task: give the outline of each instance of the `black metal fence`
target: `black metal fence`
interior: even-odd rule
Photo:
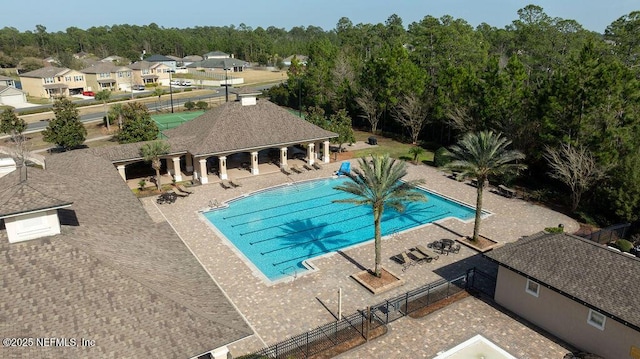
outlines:
[[[240,357],[244,359],[279,358],[308,358],[338,345],[359,337],[367,341],[370,332],[380,327],[421,309],[425,308],[439,301],[450,297],[465,290],[473,289],[493,298],[496,278],[492,275],[473,268],[453,280],[440,280],[408,292],[347,316],[337,321],[326,324],[263,349],[255,353]]]
[[[612,242],[614,242],[619,239],[624,239],[629,233],[631,225],[629,222],[624,224],[618,224],[610,226],[592,233],[582,235],[582,237],[591,240],[600,244],[606,244]]]

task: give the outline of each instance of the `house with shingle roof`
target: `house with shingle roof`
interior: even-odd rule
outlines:
[[[0,85],[0,105],[10,106],[14,107],[18,107],[23,105],[27,103],[26,93],[19,89],[13,86],[8,86]]]
[[[152,62],[141,60],[127,66],[127,67],[132,70],[134,84],[150,84],[157,83],[168,86],[169,82],[171,68],[161,62]]]
[[[565,233],[551,234],[542,232],[505,245],[485,254],[488,258],[499,264],[495,296],[496,302],[550,333],[584,351],[596,354],[606,358],[627,358],[633,353],[640,354],[640,286],[636,283],[640,275],[640,259],[607,248],[597,243]]]
[[[46,170],[31,168],[26,178],[14,173],[0,178],[0,199],[2,216],[0,228],[0,282],[3,288],[0,292],[0,334],[4,338],[61,338],[57,346],[4,347],[2,357],[92,358],[227,358],[227,345],[253,334],[251,328],[171,227],[166,222],[154,223],[137,199],[107,161],[86,151],[72,151],[49,157]],[[37,211],[58,211],[60,233],[16,242],[9,241],[7,216]],[[32,218],[22,229],[32,230],[43,224]]]
[[[339,135],[314,125],[267,100],[256,99],[260,92],[249,88],[244,88],[235,92],[237,96],[237,101],[225,103],[180,126],[163,132],[170,147],[169,153],[163,157],[168,171],[176,181],[182,181],[182,172],[192,172],[195,179],[204,184],[209,183],[209,176],[215,173],[221,179],[227,179],[227,160],[231,158],[243,158],[233,166],[245,165],[250,172],[255,175],[259,174],[259,165],[271,165],[278,169],[287,167],[288,152],[298,145],[306,148],[306,162],[312,166],[317,159],[329,163],[329,140]],[[87,150],[112,162],[118,169],[123,179],[127,181],[126,166],[143,160],[140,151],[142,142],[117,146],[101,147]]]
[[[15,81],[13,78],[1,75],[0,76],[0,86],[15,87]]]
[[[160,63],[166,65],[171,71],[175,71],[176,69],[176,65],[177,61],[175,58],[171,58],[163,55],[157,54],[152,55],[152,56],[145,58],[145,61],[153,63]]]
[[[222,71],[227,70],[231,72],[242,72],[249,64],[245,61],[233,58],[210,58],[201,61],[193,62],[185,66],[188,69],[202,70],[209,71],[221,70]]]
[[[66,68],[52,67],[45,67],[25,73],[19,75],[22,86],[22,90],[31,96],[45,98],[67,96],[79,94],[88,89],[86,83],[85,76],[82,72]]]
[[[93,91],[112,90],[110,91],[119,90],[126,91],[130,90],[133,83],[133,77],[132,70],[125,66],[117,66],[111,63],[101,62],[80,70],[80,71],[86,75],[85,77],[88,87]]]
[[[230,58],[232,57],[228,54],[221,51],[212,51],[203,55],[204,60],[209,59],[217,59]]]

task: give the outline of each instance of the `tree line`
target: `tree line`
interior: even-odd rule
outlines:
[[[484,24],[474,27],[461,18],[427,16],[406,26],[398,16],[392,15],[382,24],[354,24],[347,18],[341,18],[334,29],[326,31],[316,27],[297,27],[287,30],[274,27],[253,29],[247,26],[199,27],[185,29],[163,28],[153,24],[143,26],[121,25],[94,27],[85,30],[70,28],[64,32],[48,33],[42,25],[23,33],[11,28],[0,29],[0,66],[14,65],[26,57],[42,57],[84,51],[100,56],[117,55],[136,60],[142,52],[182,56],[218,50],[235,54],[238,58],[263,64],[274,64],[277,58],[293,54],[307,54],[306,64],[295,61],[289,69],[287,82],[268,91],[273,102],[314,113],[323,113],[336,124],[347,114],[354,126],[399,137],[433,150],[451,145],[468,132],[493,131],[509,138],[514,148],[526,155],[527,170],[518,178],[505,176],[495,179],[501,183],[525,185],[536,197],[564,202],[577,213],[600,224],[637,220],[640,207],[640,118],[640,62],[640,10],[624,15],[610,24],[603,34],[585,30],[577,21],[548,16],[540,6],[529,5],[517,11],[517,19],[503,29]],[[562,161],[570,156],[592,163],[589,168],[572,168],[563,175],[558,166],[577,166],[575,162]],[[589,173],[603,174],[589,178]]]
[[[535,198],[564,203],[584,220],[604,224],[637,220],[640,207],[640,117],[640,62],[640,12],[633,12],[612,22],[603,34],[587,31],[576,21],[550,17],[538,6],[530,5],[518,11],[518,19],[502,30],[483,24],[474,28],[462,19],[426,17],[405,27],[399,17],[393,15],[382,25],[355,25],[346,18],[340,19],[334,32],[338,40],[326,38],[311,40],[306,65],[294,62],[290,68],[287,82],[271,89],[269,95],[273,101],[295,108],[310,109],[319,107],[329,116],[345,109],[356,127],[365,128],[374,133],[380,131],[435,150],[453,144],[465,134],[489,131],[503,134],[511,140],[515,149],[525,154],[527,169],[519,178],[506,174],[492,180],[508,185],[516,183],[526,187]]]

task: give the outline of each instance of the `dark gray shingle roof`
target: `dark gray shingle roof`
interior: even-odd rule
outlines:
[[[506,267],[553,288],[566,296],[615,316],[620,321],[629,323],[637,328],[640,327],[640,286],[634,283],[640,276],[640,259],[629,257],[613,251],[594,242],[568,234],[553,234],[539,233],[511,243],[487,253],[486,256]]]
[[[198,117],[175,128],[163,132],[176,147],[185,146],[188,151],[194,155],[219,154],[290,145],[299,143],[326,140],[338,135],[318,127],[292,114],[288,111],[266,100],[259,100],[255,105],[242,106],[240,102],[229,102],[209,111]]]
[[[52,67],[42,67],[44,68],[37,69],[26,73],[20,74],[20,77],[39,78],[49,78],[62,75],[70,70],[66,68]]]
[[[89,348],[22,348],[18,351],[3,350],[3,355],[20,357],[75,358],[97,357],[104,358],[140,358],[144,357],[189,358],[253,334],[251,329],[168,224],[154,224],[110,163],[82,150],[50,156],[46,169],[29,172],[29,184],[40,193],[74,203],[70,210],[61,211],[62,234],[55,236],[12,244],[8,243],[5,231],[0,231],[0,284],[0,334],[4,337],[46,337],[87,338],[96,340],[96,346]],[[6,176],[0,179],[0,188],[6,188]]]
[[[175,61],[175,60],[166,56],[158,54],[155,54],[145,59],[146,61],[151,62],[164,62]]]

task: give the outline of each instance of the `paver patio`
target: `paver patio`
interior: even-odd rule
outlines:
[[[385,293],[375,296],[348,277],[363,267],[373,267],[374,251],[372,242],[310,261],[319,270],[275,285],[267,285],[234,253],[235,249],[224,240],[217,237],[198,211],[207,208],[212,199],[221,202],[268,187],[307,179],[332,176],[341,163],[330,163],[321,170],[288,176],[278,173],[251,176],[245,171],[247,177],[241,178],[242,187],[224,190],[215,182],[192,188],[195,193],[170,205],[156,205],[154,197],[142,199],[143,204],[155,221],[167,220],[255,330],[256,335],[229,346],[234,356],[254,351],[333,320],[338,306],[338,289],[342,288],[342,308],[345,315],[442,278],[450,279],[471,267],[478,266],[489,272],[496,268],[473,250],[463,246],[459,254],[441,255],[439,261],[412,267],[402,273],[400,265],[392,261],[389,257],[418,244],[424,245],[435,240],[445,238],[455,239],[461,235],[471,235],[474,221],[464,223],[454,219],[450,219],[396,235],[384,240],[382,248],[383,266],[399,275],[406,283],[402,286]],[[486,191],[483,208],[493,214],[482,222],[482,234],[502,243],[514,241],[519,238],[562,223],[568,233],[578,230],[578,224],[568,217],[540,206],[517,199],[509,199]],[[467,184],[451,180],[442,172],[430,167],[409,165],[407,179],[424,178],[429,189],[471,205],[475,204],[476,189]],[[446,349],[449,342],[444,342],[433,353]],[[429,322],[435,326],[444,324],[437,321],[445,318]]]

